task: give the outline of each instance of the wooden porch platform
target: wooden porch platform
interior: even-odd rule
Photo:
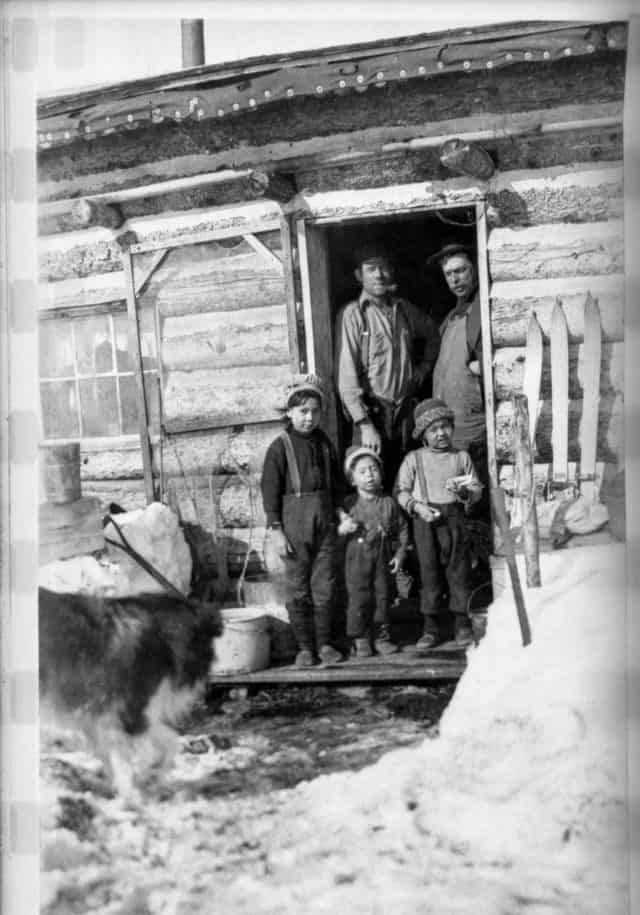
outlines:
[[[459,679],[466,667],[465,652],[453,643],[444,643],[421,658],[409,650],[385,657],[377,656],[361,660],[353,659],[328,667],[318,665],[307,669],[299,669],[292,665],[281,665],[250,673],[223,675],[209,675],[209,685],[221,687],[281,685],[345,685],[387,683],[423,683]]]

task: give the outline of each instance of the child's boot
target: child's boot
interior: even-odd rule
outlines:
[[[416,651],[420,654],[428,651],[435,647],[440,641],[438,625],[436,619],[431,616],[424,616],[423,633],[420,639],[416,642],[415,647]]]
[[[470,617],[466,614],[459,613],[455,615],[454,634],[456,644],[460,647],[467,647],[474,642],[473,630]]]
[[[309,668],[314,666],[315,662],[313,654],[311,650],[307,648],[303,648],[298,651],[295,660],[295,666],[298,668]]]
[[[377,636],[375,640],[374,645],[377,654],[384,656],[398,652],[398,646],[393,642],[391,640],[388,627],[386,624],[381,624],[378,629]]]
[[[369,637],[364,637],[354,639],[355,657],[358,659],[370,658],[373,654]]]
[[[343,660],[343,655],[330,644],[326,644],[321,646],[318,652],[320,663],[325,666],[329,666],[337,664]]]

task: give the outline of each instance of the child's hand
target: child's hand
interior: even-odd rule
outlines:
[[[343,516],[338,525],[337,530],[339,535],[345,535],[356,532],[358,528],[358,524],[348,515]]]
[[[401,560],[398,556],[394,556],[389,563],[389,568],[390,572],[394,575],[398,573],[401,568],[402,564]]]
[[[424,503],[418,502],[414,503],[413,512],[416,515],[424,521],[430,523],[436,520],[440,516],[440,512]]]
[[[270,553],[281,558],[285,558],[287,555],[289,550],[289,546],[287,538],[283,530],[279,528],[269,528],[267,534],[267,545]]]

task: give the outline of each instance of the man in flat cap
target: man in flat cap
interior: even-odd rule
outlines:
[[[448,241],[443,247],[429,258],[427,263],[439,265],[449,288],[456,298],[456,305],[446,316],[440,327],[440,350],[433,372],[433,396],[443,400],[453,409],[455,416],[453,447],[468,451],[485,487],[487,482],[486,432],[485,411],[481,371],[482,353],[480,310],[477,276],[471,247],[455,241]]]
[[[425,394],[424,386],[436,360],[439,346],[438,328],[434,321],[418,307],[396,295],[394,262],[387,248],[377,243],[362,245],[355,252],[355,275],[362,288],[360,295],[342,308],[337,318],[336,341],[337,388],[346,415],[352,424],[352,443],[370,448],[381,457],[387,476],[387,488],[393,485],[396,472],[411,441],[412,410],[417,398]]]

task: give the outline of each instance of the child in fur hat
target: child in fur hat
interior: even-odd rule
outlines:
[[[263,467],[261,486],[267,529],[265,553],[267,567],[270,572],[284,570],[286,605],[298,649],[295,663],[299,667],[312,667],[318,658],[324,665],[342,661],[342,655],[331,645],[332,613],[336,576],[336,520],[333,491],[339,480],[339,470],[334,450],[329,440],[319,427],[325,395],[323,382],[316,374],[294,376],[285,393],[286,428],[268,447]]]
[[[440,642],[439,607],[445,578],[450,610],[454,615],[456,643],[464,647],[472,642],[472,629],[467,606],[471,591],[471,555],[465,517],[469,507],[481,498],[482,488],[468,453],[454,448],[451,444],[454,426],[454,414],[444,401],[435,398],[422,401],[414,411],[414,437],[422,441],[422,447],[407,454],[399,470],[395,486],[397,501],[413,518],[414,540],[419,564],[421,581],[420,608],[424,618],[423,634],[416,644],[418,652],[427,651]]]
[[[389,631],[389,610],[393,596],[393,575],[399,571],[405,558],[408,544],[408,524],[404,514],[394,499],[382,493],[382,461],[378,454],[364,446],[352,446],[347,450],[344,463],[345,475],[357,492],[346,498],[337,533],[347,537],[345,556],[345,580],[348,597],[347,616],[347,636],[354,640],[356,658],[366,658],[372,655],[372,641],[378,655],[388,655],[397,651],[397,646],[391,641]]]

